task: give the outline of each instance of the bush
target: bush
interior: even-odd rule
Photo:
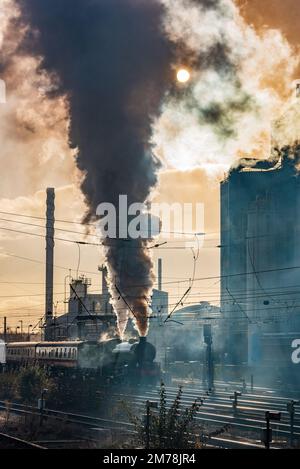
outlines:
[[[36,404],[36,402],[40,397],[43,389],[48,389],[49,392],[51,392],[54,386],[52,379],[50,378],[45,369],[35,366],[27,367],[21,369],[18,375],[17,390],[18,395],[21,400],[26,403],[32,403]]]
[[[15,374],[16,373],[1,373],[0,376],[0,399],[3,400],[12,400],[16,397],[17,389],[17,378]]]
[[[180,387],[172,405],[168,409],[166,391],[163,382],[160,389],[160,402],[156,413],[150,411],[149,428],[148,430],[144,420],[132,414],[127,407],[126,411],[132,424],[133,423],[138,434],[139,441],[143,446],[147,446],[148,434],[149,430],[149,446],[153,449],[181,449],[196,448],[202,438],[202,428],[195,425],[195,417],[202,401],[195,400],[191,406],[183,408],[181,404],[182,398],[182,387]]]

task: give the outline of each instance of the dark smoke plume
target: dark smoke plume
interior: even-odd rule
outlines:
[[[83,175],[82,188],[88,208],[85,221],[93,220],[98,204],[109,201],[117,207],[119,194],[127,194],[129,204],[146,200],[152,187],[156,184],[156,173],[159,165],[151,153],[149,142],[152,121],[159,109],[162,97],[170,78],[170,65],[171,59],[170,44],[160,30],[162,9],[159,2],[146,0],[15,0],[21,9],[21,22],[29,27],[22,45],[24,51],[43,57],[41,68],[53,77],[54,88],[53,95],[67,95],[71,119],[70,145],[78,149],[77,164]],[[141,335],[146,335],[148,326],[147,311],[152,282],[152,263],[147,251],[147,241],[137,240],[124,249],[125,241],[109,241],[106,253],[111,282],[111,293],[116,296],[114,288],[115,282],[135,314],[137,327]],[[117,310],[120,330],[126,325],[125,304],[122,300],[114,305]]]

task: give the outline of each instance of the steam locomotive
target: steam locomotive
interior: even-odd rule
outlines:
[[[103,342],[94,342],[75,340],[76,341],[53,342],[24,342],[10,343],[6,344],[6,362],[8,367],[15,368],[21,365],[38,364],[54,370],[89,372],[98,375],[104,380],[111,383],[130,382],[138,384],[156,384],[159,382],[161,373],[159,363],[155,362],[156,350],[154,346],[147,341],[145,337],[141,337],[139,342],[123,342],[118,339],[113,339]]]

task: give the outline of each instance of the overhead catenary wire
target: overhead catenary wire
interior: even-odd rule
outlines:
[[[120,243],[126,243],[135,242],[135,239],[127,238],[115,238],[117,239],[107,238],[105,241],[97,243],[88,241],[76,240],[54,236],[50,236],[51,240],[59,241],[73,244],[91,246],[104,247],[112,247]],[[44,234],[43,234],[14,229],[0,226],[0,230],[22,234],[30,236],[38,237],[44,239],[50,238]],[[157,243],[153,245],[135,246],[131,246],[127,245],[126,249],[142,250],[157,249],[168,249],[161,247],[168,242],[161,243]],[[187,249],[184,247],[176,246],[174,247],[170,247],[170,249]]]
[[[73,286],[70,283],[70,287],[73,293],[76,297],[76,298],[80,303],[84,309],[88,314],[90,317],[94,317],[93,316],[88,309],[85,304],[79,296]]]
[[[214,234],[219,235],[222,233],[229,231],[227,230],[218,231],[201,233],[180,231],[163,230],[159,233],[172,234],[194,237],[195,236],[209,236]],[[17,212],[0,211],[0,214],[31,219],[41,220],[45,221],[46,217],[25,214],[15,213]],[[95,227],[97,221],[90,223],[84,222],[81,220],[71,220],[61,219],[57,218],[54,222],[59,223],[73,224],[83,226],[90,226]],[[269,233],[265,233],[267,234],[252,236],[246,236],[245,238],[246,240],[260,238],[270,237],[274,237],[274,235]],[[95,236],[99,237],[98,235],[94,235],[89,233],[78,232],[73,230],[67,230],[60,228],[55,229],[62,231],[67,231],[73,233],[81,234],[85,236]],[[1,219],[13,223],[22,223],[19,221],[5,219]],[[219,245],[214,247],[220,248],[227,247],[226,245]],[[34,224],[22,222],[24,224],[35,226]],[[44,228],[44,225],[35,225],[39,227]]]
[[[191,287],[189,287],[184,294],[180,299],[175,305],[171,312],[168,315],[164,322],[166,323],[172,316],[175,312],[178,306],[183,303],[184,298],[187,296],[191,289]]]
[[[99,239],[107,239],[107,237],[99,236],[99,234],[90,233],[86,231],[85,232],[73,230],[62,228],[56,226],[54,230],[73,234],[78,234],[83,236],[84,237],[93,237]],[[2,221],[6,222],[10,224],[19,224],[27,226],[35,227],[36,228],[44,229],[47,227],[44,225],[36,224],[22,221],[9,219],[0,217],[0,221]],[[177,243],[180,241],[178,240],[169,240],[162,243],[157,244],[159,245],[155,245],[152,247],[156,247],[164,245],[168,243],[173,242]],[[189,234],[187,233],[182,233],[182,236],[187,236],[191,238],[195,236],[191,233]],[[141,231],[139,232],[142,234],[145,232]],[[172,234],[172,232],[169,232],[170,233],[168,234]],[[93,225],[94,227],[95,229],[95,225]],[[164,233],[169,233],[167,232],[165,232]]]
[[[221,307],[220,312],[220,314],[226,313],[227,314],[233,313],[235,314],[234,318],[225,317],[223,316],[224,319],[230,321],[230,320],[241,319],[245,319],[245,315],[241,317],[236,316],[236,311],[227,311],[229,310],[223,311]],[[274,307],[262,308],[257,308],[250,310],[247,311],[250,312],[257,312],[261,311],[264,313],[268,314],[269,311],[274,310],[272,309],[278,310],[278,306]],[[34,308],[42,306],[43,305],[35,305],[28,308],[13,308],[12,311],[19,309],[26,310],[34,309]],[[198,314],[201,312],[198,310],[190,310],[185,314],[191,314],[193,313]],[[20,317],[24,317],[23,313],[22,316],[10,315],[10,317],[15,318]],[[36,318],[38,313],[37,314],[33,316],[28,315],[24,316],[28,318],[32,317]],[[179,302],[177,302],[173,304],[169,304],[169,306],[177,306]],[[188,302],[190,303],[185,303],[195,306],[195,302]],[[284,307],[286,308],[282,308],[282,312],[290,308],[286,307]],[[211,315],[210,319],[219,319]],[[255,320],[251,320],[251,321],[256,323],[258,319],[253,319]],[[295,307],[299,307],[300,309],[300,304],[292,306]],[[126,308],[122,308],[120,309],[125,310],[129,308],[127,307]],[[6,310],[8,309],[2,311],[6,313],[9,310]],[[217,314],[218,316],[218,313],[210,313],[213,314]],[[268,319],[268,321],[272,320],[274,319]],[[294,316],[297,313],[293,313]],[[261,319],[262,322],[265,319]]]
[[[46,217],[36,216],[24,214],[15,213],[15,212],[0,211],[0,215],[1,214],[20,217],[25,218],[41,220],[46,220]],[[91,223],[79,221],[60,219],[58,218],[54,221],[61,223],[73,224],[85,226],[91,226],[95,227],[95,222]],[[162,230],[161,233],[170,234],[182,235],[187,236],[194,236],[195,234],[200,235],[208,234],[209,233],[198,233],[192,232],[176,231],[172,231]],[[216,232],[211,232],[210,234],[218,234],[217,230]]]
[[[188,297],[193,287],[195,277],[196,269],[196,264],[199,257],[200,248],[199,243],[199,241],[197,235],[195,235],[197,243],[197,250],[196,255],[192,247],[191,249],[193,257],[193,270],[191,282],[189,287],[184,294],[177,304],[175,306],[171,312],[167,317],[165,321],[165,323],[171,320],[171,318],[174,313],[179,305],[180,304],[182,304],[184,299],[186,300]]]
[[[213,277],[209,277],[198,279],[194,279],[194,281],[199,281],[211,279],[228,277],[246,275],[253,275],[253,272],[237,274],[231,274],[224,276]],[[290,267],[275,269],[271,269],[263,271],[257,272],[255,273],[262,273],[278,271],[289,270],[299,268],[298,266],[294,267]],[[165,282],[166,285],[169,284],[185,283],[189,281],[190,283],[190,279],[184,279],[178,282]],[[95,245],[95,243],[80,243],[83,244]],[[77,244],[77,241],[69,240],[67,241],[75,243]],[[44,235],[40,235],[40,236],[44,238]],[[96,271],[95,274],[93,271],[93,274],[97,275]],[[69,270],[68,268],[64,268],[64,269]],[[135,288],[137,286],[131,286]],[[177,247],[173,248],[176,249]]]
[[[31,297],[39,297],[44,295],[41,293],[37,293],[31,295],[27,294],[21,295],[5,295],[0,298],[4,299],[17,299]],[[29,310],[37,307],[35,304],[27,308],[25,306],[21,307],[9,308],[2,311],[12,311],[20,309]],[[285,303],[280,305],[281,309],[285,309],[295,307],[299,307],[296,301],[294,297],[292,306]],[[182,298],[175,303],[170,303],[162,305],[163,307],[170,306],[176,306],[178,307],[181,302],[183,307],[183,303]],[[234,297],[233,304],[239,302],[240,308],[243,303],[242,302],[243,298],[239,299],[238,297]],[[198,303],[200,296],[199,298],[200,293],[193,294],[197,297],[197,299],[187,304],[192,304]],[[278,293],[278,295],[291,295],[292,291],[286,291],[288,292]],[[278,306],[274,307],[268,306],[268,308],[262,308],[266,310],[278,309]],[[232,304],[232,301],[223,300],[223,304]],[[59,292],[55,292],[56,297],[65,293]],[[130,298],[136,299],[141,297],[133,296],[127,296]],[[96,290],[91,290],[90,293],[98,293],[98,289]],[[258,299],[262,297],[261,296],[254,296],[250,298]],[[214,305],[211,303],[211,307],[219,307],[219,305]],[[151,298],[148,299],[149,303],[151,302]],[[62,300],[58,303],[65,303]],[[232,294],[228,296],[232,299]],[[207,297],[205,294],[205,298],[208,299]],[[176,295],[170,295],[171,297]],[[186,304],[186,298],[184,303]],[[296,293],[299,295],[299,292]]]
[[[247,290],[247,293],[243,293],[245,290],[231,290],[232,293],[238,294],[239,295],[234,297],[240,301],[244,300],[256,298],[263,298],[267,295],[263,294],[260,289],[255,289]],[[272,296],[300,295],[300,292],[294,290],[280,291],[288,289],[295,288],[300,289],[300,285],[286,285],[288,286],[274,287],[269,287],[268,289],[264,289],[266,293],[270,290],[276,290],[276,292],[272,292]],[[199,292],[190,293],[189,297],[195,296],[199,298],[203,296],[208,299],[219,298],[220,294],[216,291],[215,293],[203,290]],[[7,281],[0,281],[0,284],[17,285],[44,285],[44,282],[29,282]],[[99,275],[99,272],[93,272],[79,271],[81,272],[88,273],[92,275]],[[31,261],[35,260],[12,255],[15,257]],[[169,297],[177,297],[179,294],[170,294],[169,292]],[[61,268],[65,270],[73,270],[60,266],[56,266],[57,268]],[[56,282],[55,285],[63,285],[63,282]],[[226,301],[226,296],[223,291],[222,297]],[[248,294],[252,292],[252,293],[259,292],[258,294]],[[35,261],[43,264],[43,261]],[[280,302],[277,299],[276,302]]]
[[[222,314],[216,316],[210,315],[203,316],[199,315],[198,317],[189,318],[188,316],[183,318],[181,313],[179,317],[182,322],[182,320],[189,321],[194,320],[204,321],[202,320],[209,321],[218,321],[231,322],[235,323],[237,320],[242,322],[246,320],[245,316],[238,316],[234,315],[234,317],[227,317]],[[251,324],[275,323],[286,322],[292,322],[294,318],[289,316],[287,317],[283,316],[279,318],[263,318],[265,317],[257,318],[251,318]],[[20,318],[29,319],[29,318],[36,319],[40,317],[40,313],[35,315],[28,315],[4,316],[0,317],[1,318],[7,317],[9,319],[16,319]],[[146,318],[151,319],[155,319],[155,315],[151,315]],[[188,313],[196,315],[199,311],[196,311]],[[227,311],[228,314],[237,312],[235,311]],[[127,310],[127,308],[122,308],[123,310]],[[294,316],[297,316],[297,313],[294,313]],[[170,319],[167,324],[172,321]],[[59,316],[56,318],[59,319]],[[91,316],[94,317],[94,315]],[[101,316],[98,317],[101,318]]]
[[[252,271],[247,272],[227,274],[225,275],[216,275],[204,277],[195,278],[193,282],[198,282],[203,281],[239,277],[253,275]],[[257,273],[262,274],[287,271],[296,270],[300,269],[300,266],[296,265],[297,266],[282,267],[257,271]],[[11,257],[15,257],[23,260],[27,260],[31,262],[35,262],[45,264],[45,261],[33,259],[9,253],[3,252],[0,255],[6,255]],[[186,278],[186,279],[164,282],[164,285],[175,285],[182,284],[190,282],[190,278]],[[147,287],[151,287],[153,284],[134,284],[128,288]],[[92,275],[99,275],[99,272],[93,272],[85,270],[80,272]],[[57,266],[54,267],[69,271],[71,267]],[[75,270],[74,268],[70,270]]]
[[[286,285],[288,286],[272,287],[264,288],[265,293],[269,290],[276,290],[276,293],[272,293],[273,296],[291,294],[298,293],[294,291],[284,292],[280,292],[280,289],[295,288],[300,288],[300,285]],[[45,262],[43,261],[14,254],[5,252],[1,252],[3,256],[13,257],[14,258],[31,262],[35,262],[41,264],[45,264]],[[6,281],[0,281],[0,284],[7,284],[16,285],[20,284],[29,285],[44,285],[44,282]],[[180,281],[185,283],[191,280],[190,278],[185,278],[179,277],[173,282],[163,282],[166,284],[176,284]],[[219,293],[213,293],[205,291],[193,293],[196,295],[204,294],[208,297],[212,297],[216,296],[219,297]],[[83,270],[81,270],[80,273],[99,276],[99,272],[93,271],[94,272]],[[58,265],[54,265],[54,267],[68,271],[76,270],[78,269],[71,269],[68,267]],[[241,296],[249,299],[254,297],[247,293]],[[252,289],[246,291],[250,292],[261,292],[261,289]],[[230,290],[234,293],[244,292],[244,290]],[[204,278],[194,279],[197,281],[208,279],[206,277]],[[63,285],[63,282],[56,282],[55,285]],[[169,296],[178,296],[178,294],[175,295],[169,294]],[[259,296],[264,297],[263,292]],[[176,278],[174,277],[163,277],[166,278]],[[298,268],[297,266],[292,268]],[[223,297],[225,297],[223,292]]]
[[[117,292],[120,296],[127,307],[132,314],[137,321],[137,319],[136,315],[132,308],[127,301],[125,297],[120,290],[116,284],[115,283],[115,288]],[[118,309],[120,309],[119,307]]]
[[[229,295],[230,295],[234,302],[234,304],[238,304],[237,305],[240,310],[244,315],[250,324],[251,321],[249,317],[242,307],[240,305],[235,298],[231,293],[229,289],[226,286],[226,289]]]

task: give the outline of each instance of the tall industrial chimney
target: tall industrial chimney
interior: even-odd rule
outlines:
[[[107,267],[103,265],[102,265],[98,267],[98,271],[102,273],[102,294],[105,295],[109,295],[109,292],[107,278],[108,273],[107,271]]]
[[[158,290],[161,291],[162,291],[162,260],[160,257],[158,260]]]
[[[46,214],[46,280],[45,303],[45,332],[44,337],[46,341],[53,339],[52,335],[53,315],[53,272],[54,250],[54,226],[55,218],[54,220],[55,204],[55,188],[47,188],[47,199],[46,203],[47,207]]]
[[[104,265],[98,267],[98,271],[102,272],[102,289],[103,307],[105,314],[108,314],[111,309],[110,302],[110,295],[108,285],[108,277],[107,279],[108,274],[107,267]]]

